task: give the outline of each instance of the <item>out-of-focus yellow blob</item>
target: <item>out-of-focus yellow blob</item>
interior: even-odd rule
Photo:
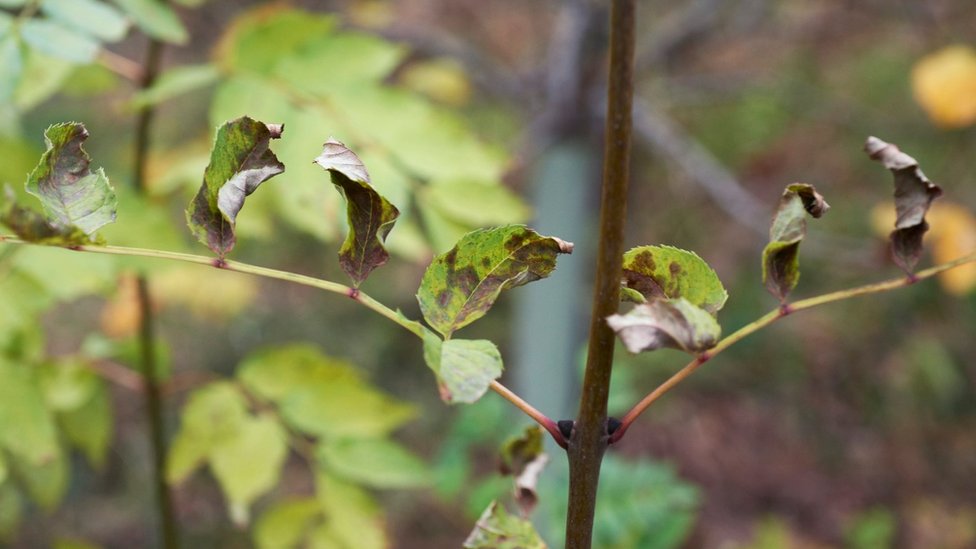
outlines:
[[[425,95],[436,101],[453,106],[463,106],[469,102],[472,91],[470,82],[462,67],[456,61],[449,59],[433,59],[414,63],[406,67],[399,76],[399,81],[403,86]]]
[[[976,250],[976,219],[970,210],[960,205],[940,199],[932,205],[926,217],[931,228],[925,237],[935,263],[943,263],[951,261]],[[976,287],[976,263],[969,263],[939,274],[940,283],[946,291],[955,295],[966,295]],[[887,236],[894,229],[895,217],[895,209],[889,202],[876,205],[872,210],[871,215],[872,228],[880,235]]]
[[[921,58],[915,65],[912,71],[912,82],[915,99],[922,107],[933,122],[942,127],[955,128],[968,126],[976,122],[976,50],[966,45],[953,45]]]
[[[383,0],[358,0],[347,8],[347,16],[352,23],[365,28],[380,29],[388,26],[394,22],[396,18],[396,13],[391,2]]]

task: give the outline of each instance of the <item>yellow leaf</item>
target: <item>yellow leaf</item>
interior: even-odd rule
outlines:
[[[976,50],[966,45],[953,45],[926,56],[917,62],[912,71],[912,82],[915,99],[922,107],[933,122],[942,127],[955,128],[968,126],[976,122]]]
[[[453,106],[462,106],[468,103],[472,92],[469,80],[462,67],[455,60],[442,58],[428,60],[412,63],[403,69],[399,76],[399,82],[406,87],[442,103]]]

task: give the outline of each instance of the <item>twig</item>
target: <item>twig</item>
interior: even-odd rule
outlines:
[[[604,166],[601,199],[599,244],[587,359],[579,410],[568,448],[570,480],[566,530],[566,548],[571,549],[587,549],[591,547],[594,515],[601,464],[609,439],[607,431],[607,407],[615,341],[615,335],[603,320],[618,309],[622,268],[623,234],[629,176],[633,101],[636,0],[614,0],[611,5],[610,22],[610,58],[606,121],[604,141]]]
[[[299,274],[249,264],[230,260],[221,260],[210,257],[184,253],[159,250],[113,246],[86,246],[70,247],[72,251],[163,259],[203,265],[223,270],[236,272],[285,281],[311,287],[348,297],[409,331],[421,339],[425,336],[424,329],[415,322],[409,320],[356,288],[330,281]],[[565,447],[565,441],[558,429],[555,422],[533,407],[499,382],[493,381],[490,388],[508,400],[547,430],[560,445]],[[21,244],[32,244],[14,236],[0,235],[0,243]],[[178,388],[167,388],[168,392]]]
[[[179,549],[179,532],[169,486],[166,481],[167,455],[162,391],[158,379],[158,368],[154,327],[154,314],[148,280],[145,273],[140,273],[137,278],[140,325],[139,339],[140,357],[144,388],[145,410],[148,422],[153,464],[153,475],[162,542],[165,549]],[[147,169],[152,125],[155,115],[155,107],[147,104],[138,111],[135,130],[134,151],[133,182],[138,194],[145,197],[148,189]],[[154,38],[149,38],[145,62],[139,82],[139,90],[146,90],[154,84],[160,70],[164,43]]]
[[[124,56],[103,48],[98,55],[97,61],[104,67],[116,74],[132,82],[139,82],[144,80],[146,71],[144,70],[143,66]]]
[[[723,339],[714,347],[698,356],[638,402],[621,420],[621,426],[614,432],[610,443],[620,440],[633,422],[652,404],[690,375],[707,361],[753,333],[793,313],[818,306],[855,297],[889,291],[913,285],[917,282],[965,264],[976,262],[976,251],[955,260],[920,271],[909,277],[901,277],[858,287],[833,292],[783,305],[741,328]]]
[[[506,399],[548,431],[558,445],[566,450],[567,442],[557,426],[556,422],[541,412],[496,380],[492,380],[490,388]]]

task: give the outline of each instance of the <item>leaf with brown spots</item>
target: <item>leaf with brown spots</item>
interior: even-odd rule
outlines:
[[[235,229],[237,216],[244,204],[246,197],[253,193],[261,183],[283,172],[284,166],[269,148],[270,140],[280,138],[284,127],[279,124],[266,124],[247,117],[242,117],[226,123],[219,128],[200,190],[186,210],[187,221],[191,230],[200,242],[206,245],[222,258],[231,251],[236,243]]]
[[[398,209],[373,189],[365,166],[356,154],[334,138],[330,138],[325,144],[323,152],[314,161],[329,172],[333,183],[346,199],[349,231],[339,253],[341,268],[350,276],[357,287],[367,278],[372,270],[386,263],[390,256],[382,244],[399,216]]]
[[[445,337],[485,315],[503,290],[523,285],[548,276],[555,268],[557,255],[572,252],[573,244],[553,237],[545,237],[521,225],[511,225],[497,228],[477,230],[467,234],[449,251],[434,258],[424,275],[417,296],[425,320]]]
[[[728,295],[721,282],[713,269],[695,253],[669,246],[641,246],[630,250],[623,255],[623,280],[624,288],[638,292],[646,301],[656,298],[675,299],[682,296],[693,304],[704,309],[714,315],[724,304]],[[641,302],[633,297],[629,299]]]
[[[895,190],[894,194],[897,217],[894,230],[890,236],[895,262],[907,273],[911,273],[922,254],[922,238],[928,227],[925,216],[933,200],[942,195],[942,189],[933,183],[922,173],[916,160],[910,156],[900,151],[896,145],[887,143],[875,137],[869,137],[864,147],[865,151],[871,158],[880,162],[893,173]]]
[[[785,301],[788,294],[797,284],[800,276],[799,265],[799,246],[806,233],[807,224],[806,213],[818,219],[829,210],[830,206],[812,185],[796,183],[786,187],[770,229],[770,241],[764,249],[762,258],[763,266],[763,281],[767,289],[781,301]]]

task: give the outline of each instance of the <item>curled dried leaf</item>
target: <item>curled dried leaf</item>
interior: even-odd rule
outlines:
[[[920,169],[917,161],[894,145],[872,136],[867,139],[864,148],[869,157],[880,162],[893,173],[895,190],[894,194],[897,217],[894,230],[890,236],[894,259],[901,268],[908,273],[912,271],[920,258],[923,250],[922,243],[923,235],[929,229],[925,217],[932,202],[942,194],[942,189],[930,181]]]
[[[386,263],[389,255],[384,246],[385,239],[399,217],[399,210],[371,187],[369,174],[360,158],[342,143],[331,137],[324,145],[323,151],[314,161],[330,173],[332,182],[347,200],[347,217],[349,231],[339,253],[341,268],[350,276],[357,287],[367,278],[372,270]]]
[[[763,281],[767,289],[781,301],[785,301],[788,294],[797,284],[800,276],[799,265],[799,246],[806,233],[807,224],[806,214],[819,219],[829,210],[830,206],[811,184],[789,184],[784,191],[770,229],[770,240],[763,252]]]

